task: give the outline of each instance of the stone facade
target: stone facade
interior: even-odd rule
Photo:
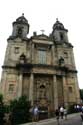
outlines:
[[[21,17],[17,18],[15,22],[13,24],[13,30],[12,35],[8,38],[8,42],[5,56],[4,63],[2,67],[3,68],[1,82],[1,89],[2,93],[4,96],[4,101],[8,101],[13,99],[18,98],[23,95],[26,95],[28,100],[31,101],[31,105],[37,104],[41,107],[47,107],[50,109],[54,110],[58,107],[62,105],[66,106],[77,103],[80,103],[79,89],[78,85],[77,74],[77,69],[76,71],[74,56],[73,51],[73,47],[71,43],[69,43],[67,34],[68,30],[64,28],[64,25],[57,20],[56,19],[56,23],[53,26],[53,30],[49,37],[44,34],[37,35],[35,32],[34,35],[27,39],[27,35],[29,31],[29,25],[27,19],[26,19],[23,14]]]

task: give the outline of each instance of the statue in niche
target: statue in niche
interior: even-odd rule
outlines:
[[[43,99],[47,98],[46,97],[46,87],[43,85],[41,85],[40,87],[40,91],[39,94],[40,92],[39,96],[41,97],[38,98]]]
[[[38,78],[36,79],[35,80],[35,86],[36,84],[35,88],[36,86],[35,94],[36,92],[36,97],[35,97],[38,101],[39,99],[39,101],[44,99],[45,100],[50,100],[50,79],[48,78],[42,79]]]

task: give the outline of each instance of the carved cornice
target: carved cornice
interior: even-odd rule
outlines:
[[[18,63],[20,64],[16,64],[16,68],[18,69],[22,68],[27,69],[31,69],[33,65],[29,63],[22,63],[24,64]]]
[[[18,38],[19,38],[24,41],[29,41],[29,38],[25,37],[12,36],[8,36],[10,37],[6,40],[8,41],[10,40],[14,40]]]
[[[69,72],[73,73],[77,73],[77,70],[75,69],[69,69],[68,67],[62,66],[56,66],[43,64],[36,64],[26,63],[22,64],[18,63],[20,64],[16,64],[16,66],[10,66],[6,65],[2,66],[2,68],[7,69],[15,69],[19,70],[22,69],[24,71],[30,71],[34,68],[35,68],[39,67],[37,68],[47,69],[51,69],[59,71],[62,71],[66,73],[71,73]]]
[[[15,66],[3,65],[2,68],[7,69],[16,69],[16,66]]]

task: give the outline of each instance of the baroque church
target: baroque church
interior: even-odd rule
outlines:
[[[13,27],[11,36],[7,39],[7,46],[4,61],[2,68],[1,87],[1,91],[4,97],[4,102],[7,102],[14,99],[18,99],[21,96],[27,96],[27,100],[29,100],[33,106],[34,105],[36,104],[41,107],[48,107],[48,109],[50,109],[54,110],[60,106],[64,105],[66,107],[70,105],[80,103],[79,87],[78,85],[77,72],[75,64],[73,49],[73,45],[69,42],[67,32],[68,34],[68,31],[61,22],[57,19],[53,26],[52,32],[51,32],[49,36],[48,36],[43,33],[39,35],[35,32],[33,34],[29,39],[27,36],[28,35],[30,26],[27,19],[23,15],[15,20],[12,24]]]

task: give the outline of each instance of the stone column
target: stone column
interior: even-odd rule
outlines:
[[[32,72],[30,77],[30,81],[29,94],[29,101],[31,101],[32,106],[33,104],[33,86],[34,78]]]
[[[64,106],[66,106],[67,108],[68,104],[68,91],[67,82],[65,76],[63,76],[63,90],[64,102]]]
[[[22,87],[23,75],[21,72],[19,75],[19,79],[17,92],[18,93],[17,96],[18,98],[22,96]]]
[[[54,109],[56,110],[58,107],[58,95],[57,88],[56,75],[54,75],[53,78],[53,88],[54,92],[53,90],[54,94]]]

